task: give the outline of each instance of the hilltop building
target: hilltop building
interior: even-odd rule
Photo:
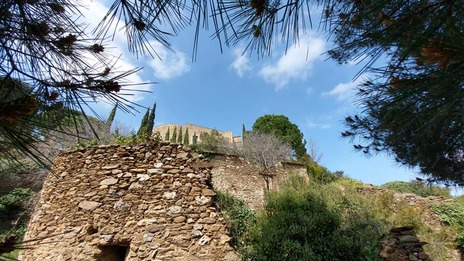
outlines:
[[[200,126],[188,123],[182,125],[178,124],[167,124],[159,125],[154,128],[153,132],[158,132],[161,138],[165,141],[169,141],[173,134],[176,129],[176,135],[180,135],[179,134],[180,129],[182,129],[182,135],[185,135],[187,129],[188,131],[189,139],[189,144],[192,144],[195,138],[199,143],[201,140],[201,133],[206,133],[210,134],[214,129]],[[241,144],[242,140],[241,136],[233,136],[232,131],[224,131],[216,130],[228,141],[235,144]],[[169,137],[166,137],[169,130]]]

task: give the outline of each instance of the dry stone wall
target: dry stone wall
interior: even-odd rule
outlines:
[[[227,192],[237,198],[242,200],[253,209],[258,209],[263,206],[265,199],[265,195],[267,190],[266,179],[269,184],[269,190],[278,190],[282,183],[292,175],[297,175],[308,181],[309,177],[305,166],[298,163],[285,162],[281,163],[274,168],[266,176],[260,175],[260,170],[256,165],[252,164],[244,159],[236,156],[231,155],[215,154],[211,162],[214,167],[212,170],[212,183],[214,188],[221,191]]]
[[[388,237],[381,242],[383,247],[381,253],[381,257],[382,261],[432,261],[429,257],[425,252],[422,246],[428,243],[422,242],[417,238],[413,227],[397,227],[391,229]]]
[[[20,260],[26,261],[47,260],[130,260],[166,260],[238,260],[228,243],[229,239],[226,223],[212,203],[215,195],[210,184],[211,174],[211,166],[202,159],[193,157],[188,147],[166,144],[143,144],[135,146],[121,146],[113,145],[93,147],[74,151],[62,152],[57,158],[55,171],[48,176],[27,230],[25,240],[32,240],[21,253]]]

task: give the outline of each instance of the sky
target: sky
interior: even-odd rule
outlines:
[[[330,48],[331,44],[323,33],[316,30],[309,30],[300,37],[299,43],[291,46],[285,51],[285,45],[276,45],[270,57],[258,57],[244,52],[244,44],[224,48],[221,53],[217,40],[210,38],[212,31],[202,31],[196,59],[192,62],[194,33],[192,28],[186,28],[179,36],[170,38],[172,50],[167,49],[158,43],[152,42],[154,48],[161,59],[153,58],[149,56],[139,58],[129,53],[124,34],[118,33],[110,44],[113,55],[119,58],[115,66],[121,70],[137,67],[144,67],[138,73],[127,78],[131,82],[157,82],[153,84],[134,87],[140,92],[132,92],[128,98],[142,106],[137,108],[141,113],[129,114],[119,110],[116,115],[115,123],[129,129],[137,130],[147,107],[157,103],[155,125],[171,123],[180,124],[189,123],[225,131],[232,131],[235,136],[241,135],[242,123],[249,131],[257,118],[266,114],[283,114],[303,132],[305,139],[316,145],[322,156],[319,162],[331,171],[343,171],[346,176],[369,184],[380,185],[387,182],[399,180],[408,181],[420,176],[415,171],[398,165],[392,158],[384,154],[373,157],[367,157],[353,149],[353,145],[348,139],[342,139],[340,133],[345,130],[343,119],[347,116],[360,110],[353,95],[355,87],[366,75],[353,79],[362,67],[355,62],[345,65],[340,65],[329,59],[326,53]],[[95,25],[102,19],[107,9],[100,1],[83,1],[89,9],[82,11],[86,22]],[[111,106],[101,102],[94,107],[104,119],[110,113]]]

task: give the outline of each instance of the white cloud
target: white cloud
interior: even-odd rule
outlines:
[[[260,70],[259,75],[267,82],[275,85],[275,89],[278,90],[284,87],[292,80],[305,80],[311,72],[314,62],[319,58],[320,58],[325,49],[325,42],[324,38],[313,33],[301,37],[299,42],[291,46],[287,51],[287,53],[282,55],[275,64],[269,64],[265,66]]]
[[[355,89],[360,84],[368,78],[367,74],[364,74],[360,76],[354,81],[352,81],[344,83],[340,83],[338,84],[328,92],[323,92],[322,95],[325,96],[335,96],[338,101],[349,101],[354,97]]]
[[[158,78],[166,80],[174,78],[182,75],[190,71],[190,66],[187,62],[187,57],[185,53],[176,50],[172,51],[168,49],[158,42],[150,42],[153,48],[156,52],[160,59],[155,59],[149,62],[150,67],[154,70],[154,75]]]
[[[230,66],[233,70],[234,69],[238,76],[241,78],[243,77],[245,73],[252,71],[252,67],[248,58],[244,53],[242,48],[238,48],[233,51],[235,59],[234,60]]]

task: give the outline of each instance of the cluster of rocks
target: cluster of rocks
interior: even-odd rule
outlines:
[[[399,227],[395,228],[391,228],[389,236],[381,242],[383,247],[381,254],[382,261],[431,261],[428,256],[425,252],[422,246],[428,243],[420,242],[415,233],[413,227]]]
[[[215,194],[211,186],[211,164],[198,157],[193,157],[188,147],[166,143],[159,144],[143,144],[131,146],[107,145],[60,153],[55,162],[56,167],[46,180],[37,206],[32,216],[25,238],[27,248],[21,252],[20,260],[129,260],[239,260],[229,244],[228,229],[218,210],[212,203]]]

